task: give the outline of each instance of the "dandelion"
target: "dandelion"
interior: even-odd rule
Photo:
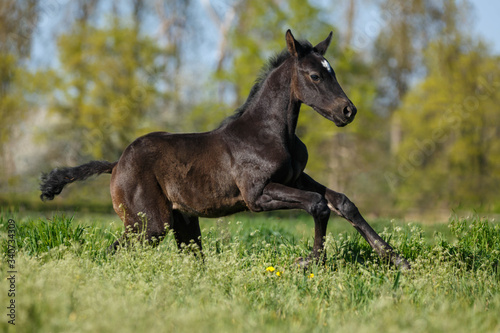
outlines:
[[[276,269],[272,266],[270,266],[266,268],[266,271],[269,272],[274,272],[275,270]]]
[[[276,274],[279,278],[282,274],[282,272],[278,271],[276,271]]]
[[[309,274],[308,278],[310,279],[314,278],[314,273],[310,273],[312,274]]]

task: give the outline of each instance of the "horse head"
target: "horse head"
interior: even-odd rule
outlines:
[[[312,108],[324,117],[334,122],[337,126],[342,127],[352,122],[357,112],[356,108],[346,95],[338,82],[334,71],[324,56],[330,44],[332,36],[331,31],[327,38],[315,46],[308,45],[295,39],[290,30],[286,31],[286,41],[288,51],[294,60],[294,66],[295,68],[292,81],[293,93],[298,100]]]

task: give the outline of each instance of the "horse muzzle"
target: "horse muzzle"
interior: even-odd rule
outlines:
[[[332,113],[332,115],[331,119],[335,124],[335,125],[339,127],[343,127],[351,123],[354,119],[357,112],[357,108],[350,102],[342,108],[337,109],[337,111]]]
[[[345,126],[353,121],[357,112],[357,108],[351,103],[350,103],[342,109],[342,114],[341,125],[339,126],[338,124],[336,125],[340,127],[341,127]]]

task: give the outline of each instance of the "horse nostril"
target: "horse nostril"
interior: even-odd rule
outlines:
[[[343,109],[343,113],[346,118],[349,119],[352,117],[354,117],[357,111],[356,107],[353,105],[348,105]]]
[[[348,108],[350,107],[346,107],[343,109],[343,113],[346,118],[349,118],[351,113],[350,109]]]
[[[343,113],[346,118],[350,118],[350,117],[352,113],[352,111],[350,107],[348,106],[347,106],[343,109]]]

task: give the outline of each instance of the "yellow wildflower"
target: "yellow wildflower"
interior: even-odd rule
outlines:
[[[275,270],[276,269],[272,266],[270,266],[266,268],[266,271],[270,272],[274,272]]]
[[[278,271],[276,271],[276,274],[279,278],[282,274],[282,272]]]
[[[314,274],[312,273],[307,277],[310,279],[314,278]]]

